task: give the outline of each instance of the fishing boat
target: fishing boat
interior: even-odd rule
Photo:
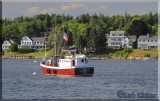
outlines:
[[[57,34],[56,32],[57,28],[55,28],[55,46],[54,44],[55,48],[54,47],[55,51],[55,55],[51,57],[53,58],[51,59],[43,59],[40,63],[40,65],[44,75],[68,75],[72,76],[79,75],[87,76],[87,75],[89,76],[90,74],[90,76],[94,74],[94,66],[92,66],[88,65],[88,57],[86,55],[82,54],[77,54],[75,50],[69,50],[68,52],[67,50],[67,55],[63,56],[64,55],[59,55],[61,49],[62,51],[62,48],[60,48],[62,42],[60,41],[58,46],[59,46],[57,49],[57,37],[56,39]],[[63,40],[68,41],[68,38],[65,32],[64,31],[64,25],[63,28],[63,34],[61,38]],[[73,54],[71,54],[71,51],[72,51]]]
[[[57,56],[53,57],[58,59],[45,59],[41,61],[40,65],[42,70],[45,75],[73,75],[71,76],[77,75],[81,75],[86,76],[93,75],[94,73],[94,66],[92,66],[88,65],[88,59],[85,55],[81,54],[76,54],[75,56],[69,55],[68,55],[64,57],[60,56],[60,57]],[[59,60],[57,61],[54,60]]]

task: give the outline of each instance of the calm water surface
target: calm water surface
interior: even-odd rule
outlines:
[[[146,93],[157,94],[158,90],[158,65],[156,60],[145,60],[147,61],[141,60],[127,60],[90,60],[89,63],[91,65],[95,65],[95,72],[93,76],[85,77],[66,77],[48,76],[44,76],[39,65],[40,60],[26,59],[28,60],[21,59],[15,60],[17,59],[3,59],[2,62],[2,98],[5,99],[116,99],[118,98],[116,94],[118,90],[124,90],[125,92],[132,93],[132,92],[137,93],[143,92]],[[37,75],[33,75],[34,72],[37,72]],[[32,61],[37,61],[36,63]]]

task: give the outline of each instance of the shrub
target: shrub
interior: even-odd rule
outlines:
[[[7,51],[7,52],[11,52],[9,48]]]
[[[36,51],[32,48],[19,48],[18,51],[20,53],[29,53],[34,52]]]
[[[128,48],[125,48],[121,51],[119,51],[115,53],[115,56],[118,57],[128,57],[129,54],[133,52],[132,49]]]
[[[127,52],[123,54],[123,57],[128,57],[129,53],[130,52]]]
[[[150,54],[145,54],[144,57],[150,57]]]
[[[11,43],[10,50],[12,52],[18,52],[18,49],[17,44],[13,43],[12,45]]]
[[[121,52],[119,51],[115,53],[116,58],[117,57],[121,55]]]

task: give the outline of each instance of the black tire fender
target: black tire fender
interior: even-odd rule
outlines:
[[[57,70],[53,70],[53,73],[56,74],[57,74]]]
[[[47,69],[47,73],[51,74],[51,70],[49,69]]]

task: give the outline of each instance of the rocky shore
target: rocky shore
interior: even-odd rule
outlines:
[[[99,57],[93,56],[95,57],[89,57],[90,60],[95,59],[104,60],[109,59],[113,59],[126,60],[151,60],[152,59],[157,60],[158,58],[144,57],[131,57],[133,56],[127,57],[109,57],[111,56],[103,57]]]
[[[131,57],[133,56],[127,57],[118,57],[104,56],[89,56],[89,58],[88,56],[89,60],[103,60],[112,59],[127,60],[148,60],[152,59],[157,60],[158,58],[144,57]],[[8,55],[6,56],[2,56],[2,59],[42,59],[45,57],[43,56],[20,56]],[[46,58],[50,58],[50,59],[54,57],[48,57]]]

